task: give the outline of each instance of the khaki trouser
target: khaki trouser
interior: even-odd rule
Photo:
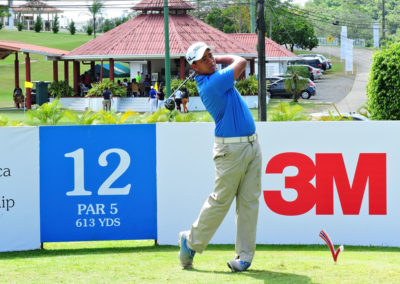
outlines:
[[[236,244],[235,249],[236,253],[235,258],[239,258],[244,261],[251,262],[254,256],[256,240],[256,231],[258,215],[259,199],[261,192],[261,150],[257,140],[253,142],[224,144],[220,143],[214,143],[214,153],[213,157],[216,167],[215,189],[209,196],[203,206],[197,219],[192,226],[188,238],[188,244],[190,248],[200,253],[204,250],[226,215],[234,198],[236,197]]]
[[[105,111],[109,111],[111,108],[111,101],[110,99],[106,100],[108,99],[104,99],[102,103],[103,105],[103,110]]]

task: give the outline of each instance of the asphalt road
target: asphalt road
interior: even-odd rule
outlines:
[[[354,62],[356,65],[355,74],[346,74],[334,76],[325,74],[323,79],[317,82],[317,95],[311,100],[335,103],[340,112],[355,112],[364,105],[367,99],[366,90],[369,73],[371,68],[373,51],[365,49],[354,49]],[[321,46],[312,51],[327,54],[331,54],[340,58],[340,47],[325,47]]]

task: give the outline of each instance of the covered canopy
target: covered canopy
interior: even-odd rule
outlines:
[[[130,69],[127,67],[119,63],[114,63],[114,77],[122,78],[123,77],[130,77]],[[110,68],[109,64],[103,64],[103,70],[102,77],[105,78],[109,78],[110,76]],[[96,66],[95,64],[95,73],[96,77],[100,77],[101,69],[101,64],[97,64]]]

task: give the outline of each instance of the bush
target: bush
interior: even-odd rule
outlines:
[[[0,31],[3,27],[3,24],[4,23],[0,22]]]
[[[58,16],[56,15],[54,19],[54,20],[51,30],[52,28],[53,33],[56,34],[59,32],[59,25]]]
[[[198,95],[197,84],[195,81],[196,80],[188,80],[184,86],[188,91],[190,96],[193,96]],[[183,83],[184,79],[172,79],[171,82],[171,89],[172,93]]]
[[[22,30],[24,26],[22,22],[19,22],[18,21],[17,26],[18,31],[22,31]]]
[[[367,94],[369,99],[368,106],[371,118],[375,120],[400,120],[400,79],[400,43],[394,43],[380,51],[375,53],[373,57],[373,61],[368,85],[367,88]]]
[[[111,92],[112,92],[113,96],[125,97],[126,95],[126,88],[119,86],[115,83],[109,80],[110,79],[106,79],[102,81],[104,82],[95,83],[91,84],[92,88],[88,91],[88,95],[85,96],[90,97],[96,96],[101,97],[106,87],[108,87]]]
[[[245,79],[238,81],[237,82],[235,86],[239,93],[243,95],[253,95],[258,94],[258,80],[255,75],[253,75]]]
[[[74,91],[72,87],[70,86],[69,86],[68,82],[62,80],[57,82],[54,81],[50,84],[49,89],[49,94],[55,97],[67,97],[72,96],[74,95]]]
[[[86,30],[86,32],[90,37],[92,35],[93,31],[93,27],[89,26],[88,26]]]
[[[42,29],[43,28],[43,24],[41,16],[38,16],[34,24],[34,28],[35,32],[39,33]]]
[[[68,27],[68,29],[71,35],[74,35],[76,33],[76,29],[74,21],[72,20]]]

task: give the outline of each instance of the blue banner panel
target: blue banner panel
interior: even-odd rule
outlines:
[[[157,239],[156,170],[156,127],[153,123],[145,125],[116,125],[40,127],[40,202],[41,224],[41,242],[47,242],[138,239]]]

